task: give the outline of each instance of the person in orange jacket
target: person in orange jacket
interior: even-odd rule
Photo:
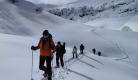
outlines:
[[[36,50],[40,49],[40,56],[39,69],[45,72],[43,75],[44,77],[48,77],[48,80],[51,80],[52,73],[51,68],[51,58],[53,57],[51,57],[54,52],[56,51],[56,47],[52,39],[52,35],[47,31],[49,30],[44,30],[43,35],[43,37],[41,37],[39,42],[38,45],[39,46],[34,47],[33,45],[31,48],[32,50]],[[48,66],[44,66],[45,60],[47,65]],[[53,52],[50,51],[54,50],[53,51]]]

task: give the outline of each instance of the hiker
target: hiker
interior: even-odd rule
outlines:
[[[44,71],[44,72],[43,76],[46,77],[48,77],[48,80],[51,80],[52,73],[51,68],[51,57],[54,52],[55,52],[56,48],[56,47],[52,39],[52,35],[47,31],[49,30],[44,30],[42,34],[44,36],[42,37],[41,37],[39,42],[38,45],[39,46],[34,47],[36,46],[31,46],[32,51],[33,50],[37,50],[40,49],[40,53],[39,68],[40,70]],[[47,65],[48,66],[44,66],[45,60]],[[53,50],[53,52],[50,51]]]
[[[101,52],[99,51],[98,50],[98,55],[101,56]]]
[[[74,53],[76,56],[77,59],[77,49],[75,45],[73,48],[72,54],[73,52],[73,60],[74,58]]]
[[[65,50],[65,41],[63,46],[62,44],[61,46],[60,40],[57,44],[56,49],[56,65],[58,65],[54,68],[59,68],[59,58],[60,60],[62,68],[63,67],[64,67],[63,57],[66,51]]]
[[[13,2],[13,3],[18,2],[18,0],[9,0]]]
[[[80,54],[83,54],[84,47],[82,43],[80,46]]]
[[[92,50],[94,54],[94,56],[96,51],[94,47]]]

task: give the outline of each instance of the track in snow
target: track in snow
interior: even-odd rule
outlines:
[[[93,30],[91,32],[105,40],[115,45],[122,51],[127,55],[127,57],[118,59],[115,60],[119,61],[118,60],[124,61],[129,63],[133,63],[133,62],[131,58],[130,53],[129,53],[125,50],[118,44],[100,35],[96,32],[95,33],[96,29],[91,26],[89,26],[93,28]]]
[[[74,65],[74,63],[79,59],[80,61],[82,57],[83,59],[83,55],[82,54],[78,54],[78,59],[74,59],[76,58],[72,59],[72,57],[67,60],[66,61],[64,57],[64,68],[60,67],[61,68],[54,68],[55,66],[51,69],[54,71],[52,78],[53,77],[54,77],[53,80],[64,80],[66,77],[67,76],[70,74],[68,73],[72,67],[70,66]],[[86,53],[85,51],[84,53]],[[55,64],[55,62],[53,63]]]

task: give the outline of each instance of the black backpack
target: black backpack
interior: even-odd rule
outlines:
[[[65,54],[66,52],[65,45],[65,41],[62,46],[62,53]]]
[[[66,52],[65,46],[63,44],[63,54],[67,53]]]
[[[65,54],[66,53],[65,44],[64,42],[62,46],[61,44],[61,49],[60,46],[59,48],[57,44],[56,49],[57,54],[61,55],[59,54]]]
[[[51,44],[51,38],[49,41],[49,49],[54,50],[54,48]]]

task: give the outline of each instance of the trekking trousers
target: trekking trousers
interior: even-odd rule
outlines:
[[[39,69],[45,72],[45,74],[48,74],[48,77],[51,78],[52,74],[52,73],[51,69],[52,71],[51,66],[51,56],[40,56]],[[45,60],[46,62],[46,66],[44,66]]]
[[[80,50],[80,53],[83,54],[83,50]]]
[[[74,59],[74,54],[76,54],[76,59],[77,57],[77,53],[73,53],[73,57]]]
[[[61,65],[63,68],[64,64],[63,59],[63,54],[59,54],[61,55],[56,54],[56,63],[59,68],[59,57],[60,59]]]

